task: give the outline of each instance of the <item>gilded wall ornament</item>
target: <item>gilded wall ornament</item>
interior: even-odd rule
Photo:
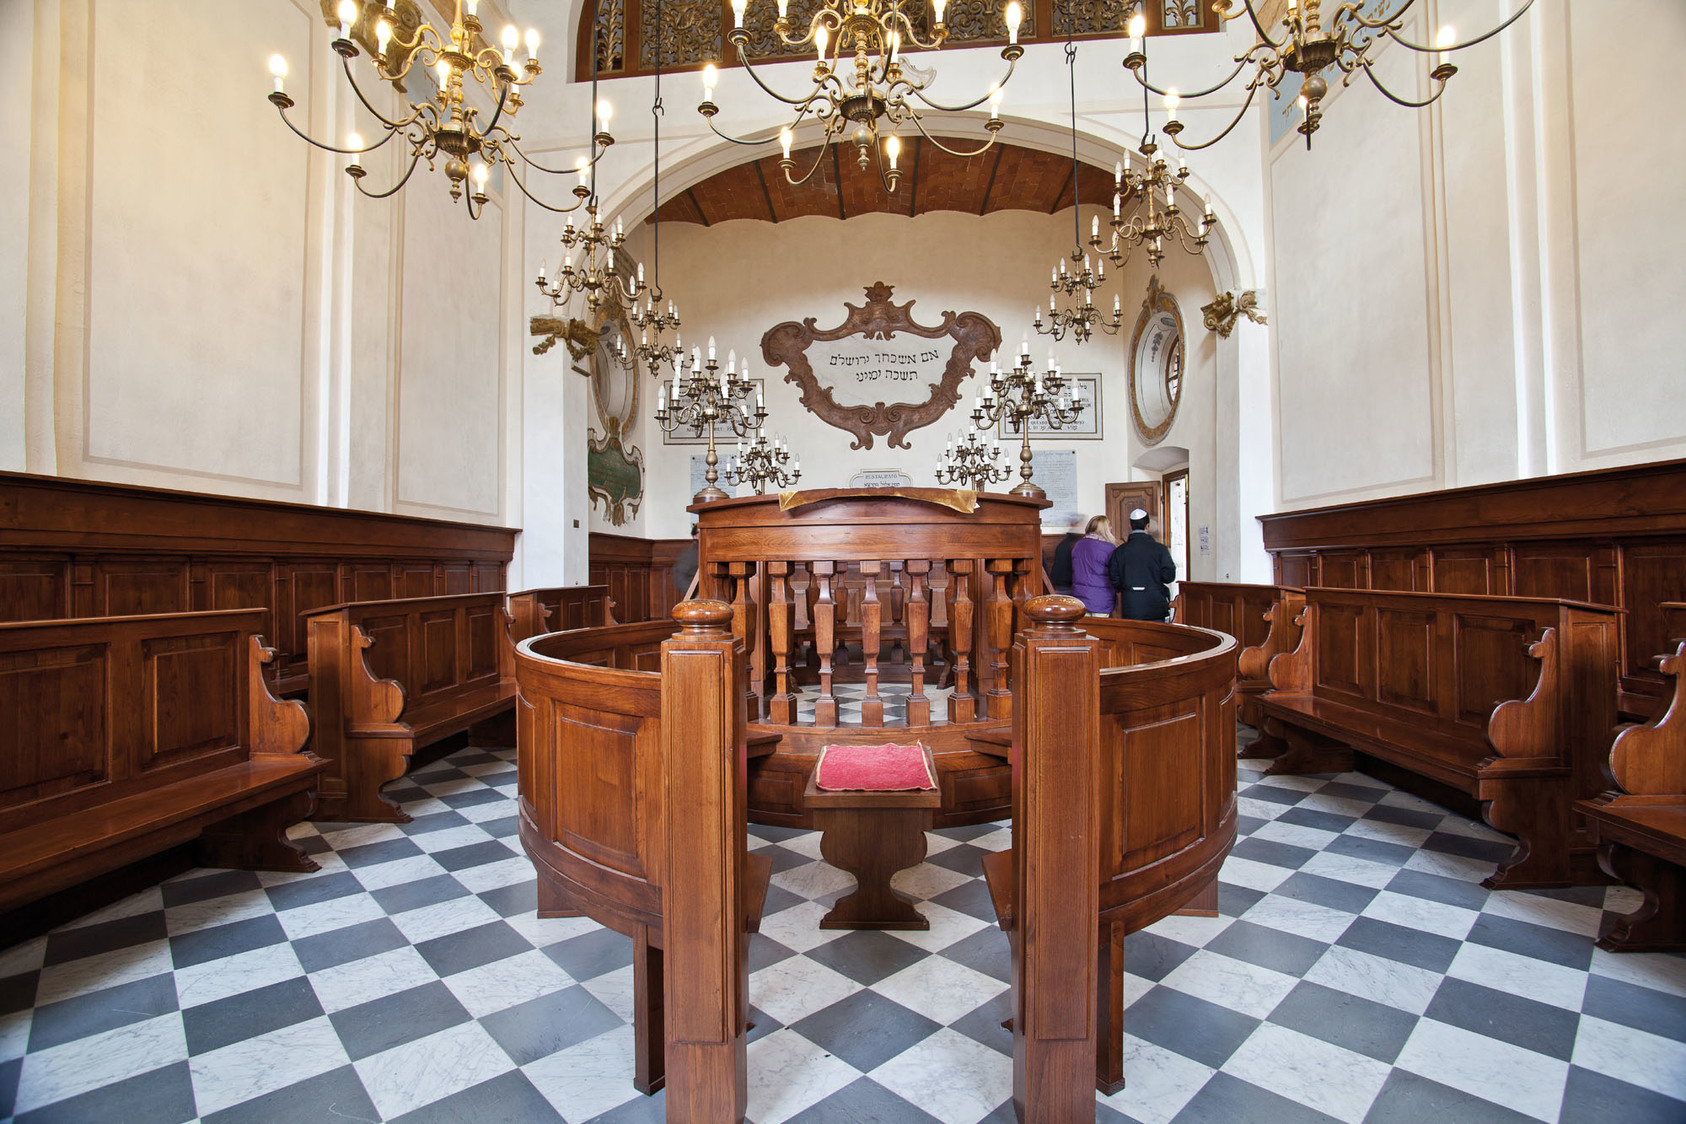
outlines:
[[[1255,323],[1263,325],[1267,323],[1266,315],[1258,306],[1257,291],[1249,290],[1240,293],[1230,292],[1221,293],[1211,302],[1202,308],[1204,326],[1209,330],[1214,331],[1222,338],[1228,338],[1242,314]]]

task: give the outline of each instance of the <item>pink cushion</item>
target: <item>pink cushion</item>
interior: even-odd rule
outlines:
[[[921,743],[910,745],[829,745],[824,747],[816,771],[815,783],[817,788],[830,791],[852,790],[885,791],[916,789],[930,790],[936,787]]]

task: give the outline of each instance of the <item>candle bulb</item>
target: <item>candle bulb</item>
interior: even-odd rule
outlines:
[[[712,101],[714,90],[718,80],[718,70],[714,63],[709,63],[703,68],[702,77],[705,101]]]
[[[708,360],[713,361],[716,356],[716,350],[715,339],[711,336],[708,340],[707,346],[708,350]]]
[[[788,127],[784,127],[780,133],[780,141],[784,160],[789,160],[793,139],[792,130]]]
[[[1448,24],[1440,28],[1437,34],[1435,46],[1434,61],[1436,68],[1446,62],[1446,51],[1456,43],[1454,28]]]
[[[1130,20],[1127,28],[1130,41],[1129,49],[1133,54],[1141,51],[1143,38],[1145,34],[1146,25],[1145,16],[1138,10]]]
[[[387,20],[381,18],[376,25],[377,50],[379,55],[384,56],[386,52],[386,48],[391,36],[391,26]]]
[[[503,61],[506,66],[513,66],[514,52],[520,41],[519,33],[513,24],[507,24],[502,31],[501,38],[503,49]]]
[[[1175,88],[1169,88],[1164,96],[1164,106],[1168,124],[1176,120],[1178,106],[1180,105],[1180,98]]]
[[[269,62],[269,66],[273,79],[274,93],[284,93],[284,82],[288,69],[285,58],[279,54],[273,54]]]
[[[351,26],[355,23],[358,13],[358,6],[355,0],[342,0],[338,6],[339,34],[339,39],[349,39]]]
[[[525,34],[525,43],[527,50],[527,61],[530,66],[535,63],[538,49],[541,40],[540,35],[536,28],[529,27]]]

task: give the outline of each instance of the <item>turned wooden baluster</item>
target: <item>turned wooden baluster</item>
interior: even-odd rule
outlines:
[[[872,727],[883,726],[884,703],[879,693],[879,655],[882,638],[882,604],[878,595],[878,580],[881,564],[877,559],[859,562],[859,568],[862,578],[862,591],[860,605],[860,621],[862,632],[862,650],[865,669],[865,694],[862,705],[862,725]]]
[[[732,617],[731,624],[733,633],[743,644],[752,666],[747,679],[745,692],[751,720],[759,720],[762,714],[759,695],[764,688],[760,675],[754,673],[758,641],[758,608],[752,594],[752,576],[755,570],[755,562],[736,561],[725,564],[724,570],[730,579]]]
[[[925,658],[928,642],[928,623],[930,604],[927,598],[927,577],[931,564],[929,560],[913,559],[905,563],[906,581],[905,619],[907,631],[907,651],[911,666],[911,682],[907,705],[907,725],[912,726],[928,725],[930,721],[930,700],[925,694]]]
[[[1006,719],[1012,716],[1012,697],[1006,660],[1012,642],[1013,604],[1006,587],[1015,566],[1012,559],[991,559],[986,564],[989,581],[985,614],[989,651],[990,682],[986,699],[986,713],[990,719]]]
[[[791,660],[792,635],[791,620],[793,605],[789,576],[793,566],[790,562],[772,561],[767,564],[771,583],[768,608],[769,636],[774,677],[774,692],[768,703],[768,720],[775,724],[793,724],[796,719],[796,697],[793,691]]]
[[[949,722],[970,722],[975,717],[977,700],[971,693],[971,666],[970,657],[973,635],[973,602],[970,591],[973,561],[969,559],[953,559],[948,564],[951,601],[949,608],[949,641],[954,660],[954,686],[949,702]]]
[[[890,611],[890,622],[904,627],[898,632],[892,642],[891,651],[892,662],[907,662],[908,654],[905,648],[906,605],[907,599],[907,577],[905,573],[905,564],[892,563],[890,577],[891,582],[888,599]]]
[[[835,602],[833,598],[833,575],[835,564],[829,561],[815,561],[810,563],[813,584],[818,590],[811,607],[814,625],[814,647],[819,663],[819,681],[820,693],[815,704],[815,726],[828,728],[836,727],[838,717],[838,703],[833,691],[833,659],[835,647]]]

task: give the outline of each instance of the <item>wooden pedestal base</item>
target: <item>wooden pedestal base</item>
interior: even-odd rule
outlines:
[[[811,776],[803,799],[822,835],[820,852],[828,863],[856,877],[856,890],[838,901],[820,924],[825,929],[867,929],[928,930],[930,922],[914,907],[912,899],[890,887],[894,873],[920,863],[926,855],[925,831],[930,827],[942,799],[939,789],[879,792],[850,791],[836,792],[818,790]]]

